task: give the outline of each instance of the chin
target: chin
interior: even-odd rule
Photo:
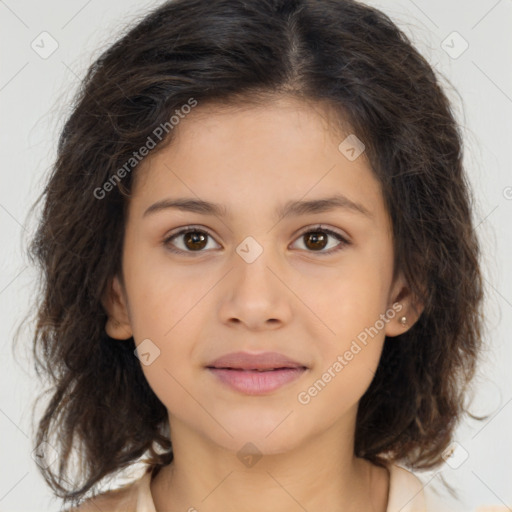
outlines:
[[[294,414],[293,412],[287,417],[291,410],[286,413],[271,413],[266,414],[260,410],[252,413],[241,414],[234,417],[219,417],[219,421],[231,435],[230,437],[221,427],[216,429],[217,435],[212,440],[219,445],[238,454],[240,450],[245,453],[253,450],[257,453],[268,455],[285,453],[292,450],[298,446],[304,433],[304,429],[297,430],[297,427],[291,419]],[[212,436],[211,430],[204,435]]]

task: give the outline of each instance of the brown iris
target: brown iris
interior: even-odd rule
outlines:
[[[312,231],[304,234],[305,243],[307,247],[312,249],[316,249],[316,250],[325,248],[327,241],[327,235],[320,231]]]
[[[190,231],[183,235],[185,244],[188,249],[193,250],[199,250],[203,249],[206,245],[207,239],[207,234],[196,231]]]

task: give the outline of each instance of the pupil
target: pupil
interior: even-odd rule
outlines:
[[[312,242],[312,245],[307,242],[306,243],[307,246],[314,249],[323,249],[326,245],[326,237],[324,233],[320,232],[312,232],[304,236],[308,237],[307,238],[307,240]]]
[[[205,235],[198,232],[190,232],[185,235],[185,242],[186,246],[190,249],[200,249],[204,248],[206,239]]]

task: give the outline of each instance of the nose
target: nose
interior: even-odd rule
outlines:
[[[270,251],[264,250],[254,261],[250,262],[237,254],[233,258],[233,267],[224,280],[220,293],[222,297],[219,310],[220,320],[226,324],[244,326],[248,329],[255,331],[280,328],[290,322],[292,314],[291,301],[294,295],[286,285],[286,279],[276,260],[270,257]]]

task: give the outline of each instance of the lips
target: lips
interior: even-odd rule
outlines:
[[[257,354],[252,354],[245,352],[236,352],[220,357],[205,367],[219,382],[237,392],[246,395],[264,395],[275,392],[286,385],[296,381],[307,372],[308,367],[281,354],[274,352],[268,352]]]
[[[253,354],[246,352],[235,352],[220,357],[207,365],[207,368],[239,370],[268,371],[282,369],[304,369],[308,367],[277,352],[266,352],[257,354]]]

